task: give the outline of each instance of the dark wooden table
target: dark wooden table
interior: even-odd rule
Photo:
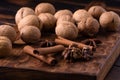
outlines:
[[[19,8],[23,6],[27,6],[32,8],[36,7],[34,6],[39,3],[39,0],[26,0],[28,1],[24,0],[20,0],[22,1],[20,3],[19,0],[5,0],[1,2],[0,3],[0,24],[9,24],[11,25],[15,23],[14,20],[14,16],[16,12]],[[109,72],[105,79],[106,80],[120,80],[120,74],[119,76],[120,72],[120,56],[119,56],[115,63]],[[109,10],[110,9],[115,10],[116,8],[116,12],[120,14],[119,11],[120,13],[120,5],[119,7],[120,2],[119,5],[116,1],[116,3],[111,5],[110,4],[111,3],[105,2],[109,4],[108,5],[110,5],[110,6]],[[69,6],[72,5],[81,6],[81,8],[85,8],[83,7],[87,5],[85,3],[87,2],[87,4],[89,0],[87,1],[86,2],[79,4],[70,2],[70,5],[69,5],[68,6],[67,8],[71,9],[71,6]],[[58,8],[59,9],[63,8],[63,6],[60,7],[61,6],[59,5],[55,5],[58,6],[61,8]],[[74,10],[79,9],[77,8],[72,8]],[[4,73],[0,71],[0,77],[2,73]],[[116,7],[113,9],[114,5]],[[37,2],[32,2],[35,1]],[[18,80],[20,79],[15,79]],[[66,3],[65,1],[64,3]],[[0,69],[1,71],[1,67]],[[26,78],[25,80],[27,80]]]
[[[120,80],[120,74],[119,76],[120,72],[120,56],[119,56],[115,63],[107,75],[105,79],[106,80]]]

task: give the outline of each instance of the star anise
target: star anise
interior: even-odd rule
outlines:
[[[82,59],[87,60],[91,60],[89,59],[93,58],[93,53],[89,47],[83,47],[82,52]]]
[[[88,39],[81,41],[83,43],[87,45],[93,46],[96,50],[96,48],[97,46],[102,43],[99,39]]]
[[[83,47],[83,49],[78,48],[78,46],[74,44],[71,45],[63,51],[62,56],[63,54],[64,59],[68,61],[68,62],[72,62],[77,60],[81,60],[79,59],[84,60],[90,60],[93,56],[93,54],[90,48],[89,50],[89,47]]]

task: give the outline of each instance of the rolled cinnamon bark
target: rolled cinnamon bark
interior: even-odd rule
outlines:
[[[57,45],[55,46],[43,48],[39,48],[35,49],[40,52],[38,53],[42,55],[46,54],[55,53],[63,51],[65,48],[63,45]]]
[[[39,55],[39,51],[35,50],[33,47],[29,46],[25,46],[23,49],[24,52],[42,61],[48,64],[53,66],[54,65],[57,63],[57,60],[54,58],[50,56]]]
[[[91,46],[81,43],[73,41],[60,37],[56,38],[55,41],[56,43],[68,46],[72,44],[74,44],[78,45],[78,47],[82,49],[84,47],[88,47],[92,50],[93,50],[93,46]]]

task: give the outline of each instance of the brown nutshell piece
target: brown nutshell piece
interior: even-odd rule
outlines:
[[[16,24],[18,24],[20,21],[21,20],[26,16],[31,15],[35,15],[35,13],[33,9],[28,7],[23,7],[21,8],[16,12],[15,19]]]
[[[57,19],[63,15],[68,15],[72,17],[73,13],[69,10],[68,9],[65,9],[57,11],[54,15],[56,19]]]
[[[99,17],[100,17],[102,13],[106,12],[106,10],[101,6],[93,6],[89,8],[88,13],[89,13],[95,18],[99,19]]]
[[[110,12],[106,12],[101,15],[99,21],[102,28],[107,30],[108,31],[117,31],[120,25],[120,18],[118,14],[112,11],[108,11]]]
[[[0,57],[6,57],[11,55],[12,53],[12,44],[10,40],[6,37],[4,36],[0,36]]]
[[[37,27],[33,26],[27,26],[23,28],[22,29],[20,32],[21,38],[24,42],[29,43],[35,43],[39,41],[41,37],[41,33],[39,29]]]
[[[17,34],[16,33],[15,29],[11,26],[7,25],[0,25],[0,36],[5,36],[7,37],[11,40],[12,44],[16,39]]]
[[[63,23],[57,25],[55,31],[57,36],[60,36],[64,38],[71,39],[75,39],[78,35],[78,30],[76,26],[74,26],[76,25],[71,22],[65,21],[61,22]]]
[[[41,30],[42,28],[42,23],[40,19],[35,15],[29,15],[25,17],[19,22],[18,27],[19,32],[23,27],[28,26],[35,26]]]
[[[53,5],[49,3],[42,3],[38,4],[35,8],[35,12],[37,16],[38,15],[41,13],[47,13],[54,14],[55,13],[55,9],[54,5]]]
[[[52,14],[48,13],[42,13],[40,14],[39,14],[38,18],[42,21],[43,25],[43,30],[55,29],[53,28],[55,28],[56,20],[54,16]]]

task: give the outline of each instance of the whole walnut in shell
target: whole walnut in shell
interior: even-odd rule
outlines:
[[[106,12],[106,10],[101,6],[93,6],[89,8],[88,12],[95,18],[99,19],[99,17],[100,17],[102,13]]]
[[[11,26],[7,25],[0,25],[0,36],[4,36],[8,37],[11,41],[12,42],[14,42],[16,39],[17,34],[16,33],[15,29]]]
[[[110,12],[106,12],[101,15],[99,21],[102,28],[107,30],[110,31],[117,31],[120,26],[120,18],[118,14],[112,11],[108,11]]]
[[[24,7],[20,8],[17,12],[15,16],[15,21],[17,25],[20,21],[21,20],[26,16],[31,15],[35,15],[35,14],[34,10],[28,7]]]
[[[72,17],[73,16],[67,15],[63,15],[57,19],[57,24],[61,23],[63,21],[68,21],[74,23],[75,22]]]
[[[42,13],[40,14],[39,14],[38,18],[42,21],[43,25],[43,30],[55,29],[53,28],[55,28],[56,20],[56,19],[52,14],[48,13]]]
[[[60,25],[59,23],[56,27],[55,32],[57,36],[59,36],[69,39],[75,39],[78,35],[78,30],[76,26],[74,26],[76,25],[71,22],[65,21],[63,21],[63,23],[62,21]]]
[[[83,19],[78,23],[79,34],[80,33],[84,34],[82,35],[93,36],[97,33],[98,33],[99,29],[100,25],[99,27],[99,22],[95,19],[91,17],[87,17],[89,18]]]
[[[41,3],[37,5],[35,9],[36,16],[37,15],[39,15],[41,13],[49,13],[54,14],[55,12],[55,7],[50,3]]]
[[[0,57],[6,57],[11,55],[12,51],[12,44],[10,40],[6,37],[4,36],[0,36]]]
[[[57,11],[54,15],[56,19],[57,19],[63,15],[67,15],[72,16],[73,14],[70,10],[66,9],[61,10]]]
[[[19,22],[18,27],[19,32],[21,29],[27,25],[28,26],[35,26],[41,30],[42,28],[42,23],[40,19],[35,15],[29,15],[25,17]]]
[[[21,29],[20,34],[22,40],[27,43],[34,43],[40,40],[41,36],[41,32],[40,31],[37,27],[33,26],[25,26],[25,27]]]
[[[86,10],[82,9],[79,9],[75,11],[73,15],[73,18],[75,21],[77,23],[81,21],[81,19],[85,18],[92,17]]]

